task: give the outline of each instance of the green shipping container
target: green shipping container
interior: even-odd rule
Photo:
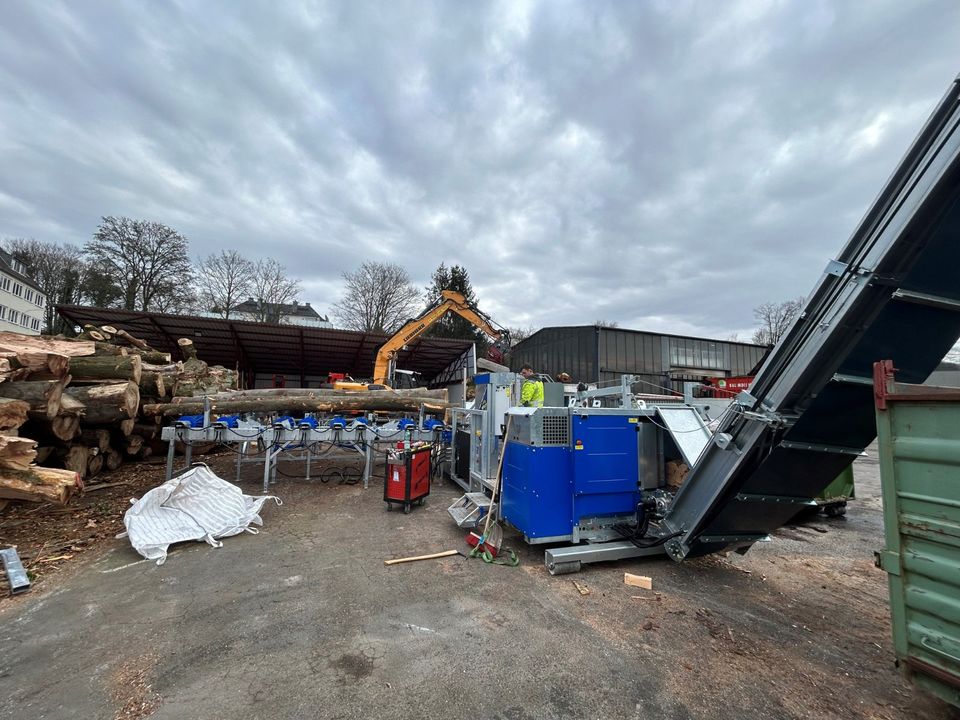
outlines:
[[[960,390],[894,383],[889,366],[875,371],[876,412],[885,526],[885,548],[878,556],[878,564],[888,573],[893,639],[898,665],[915,684],[928,690],[952,704],[960,706]]]

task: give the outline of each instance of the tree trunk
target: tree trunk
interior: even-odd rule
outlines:
[[[117,424],[117,428],[121,435],[128,436],[132,433],[136,423],[136,418],[132,418],[124,420]]]
[[[302,412],[397,411],[418,411],[422,403],[428,410],[445,410],[450,404],[431,398],[401,397],[377,398],[373,392],[350,397],[334,398],[278,397],[268,399],[218,400],[211,401],[211,410],[217,414],[253,412],[275,412],[279,411]],[[147,416],[163,415],[168,416],[200,414],[204,412],[203,402],[184,403],[149,404],[142,407],[143,414]]]
[[[52,353],[41,350],[32,351],[26,350],[14,352],[0,347],[0,355],[6,358],[10,367],[10,379],[14,380],[20,377],[26,377],[37,380],[61,379],[69,373],[69,357],[59,353]]]
[[[6,433],[16,430],[27,421],[27,414],[30,407],[28,403],[21,400],[17,400],[8,398],[0,398],[0,433]]]
[[[83,484],[78,474],[68,470],[32,466],[26,469],[0,468],[0,497],[38,502],[45,500],[64,505],[76,490],[82,490]]]
[[[80,420],[77,416],[59,415],[50,422],[50,432],[61,441],[68,442],[74,439],[80,432]]]
[[[77,336],[77,339],[87,341],[107,342],[107,338],[104,334],[96,330],[88,330],[81,333]]]
[[[139,383],[142,375],[142,361],[139,355],[130,356],[98,357],[75,357],[69,360],[70,375],[74,381],[129,380],[135,383]]]
[[[141,436],[132,434],[126,438],[125,449],[126,454],[131,455],[136,455],[142,447],[144,443],[144,438]]]
[[[82,341],[74,339],[68,340],[60,337],[27,335],[6,331],[0,331],[0,346],[17,352],[21,351],[41,351],[71,356],[85,356],[94,355],[96,351],[96,346],[94,342]]]
[[[110,471],[116,470],[123,462],[123,455],[112,448],[108,448],[103,454],[105,467]]]
[[[185,360],[194,360],[198,359],[196,350],[193,341],[188,338],[179,338],[177,343],[183,355]]]
[[[139,385],[142,395],[151,396],[162,398],[166,396],[166,386],[163,374],[158,372],[143,371],[139,381]]]
[[[135,417],[139,403],[139,390],[137,385],[132,382],[67,388],[66,393],[73,398],[83,403],[86,407],[84,418],[85,424],[108,424]],[[0,385],[0,394],[4,386]]]
[[[90,447],[97,447],[102,452],[106,452],[110,447],[110,441],[111,437],[109,431],[105,429],[84,429],[80,434],[79,441]]]
[[[103,342],[96,342],[94,356],[103,357],[113,356],[114,357],[124,357],[129,355],[128,349],[124,347],[118,346],[111,343]]]
[[[104,456],[98,453],[90,458],[88,464],[88,473],[87,477],[92,478],[97,476],[102,470],[105,461]]]
[[[117,329],[115,335],[126,340],[130,343],[130,344],[139,349],[148,352],[156,352],[144,341],[135,337],[126,331],[121,329]]]
[[[328,400],[347,398],[392,398],[397,399],[410,398],[429,399],[444,402],[448,399],[447,389],[431,390],[426,389],[357,391],[311,388],[268,388],[251,390],[220,392],[206,396],[212,401],[235,400],[269,400],[279,397]],[[198,402],[197,397],[185,396],[178,396],[171,399],[171,404],[184,403],[189,404]]]
[[[85,406],[81,402],[66,394],[63,394],[60,399],[60,406],[58,416],[66,416],[81,417],[85,411]]]
[[[37,456],[36,443],[33,439],[12,436],[0,435],[0,465],[8,467],[27,468],[34,462]]]
[[[159,436],[162,430],[162,425],[154,422],[142,421],[144,422],[137,422],[133,430],[137,434],[144,438],[146,440],[151,440],[154,438]]]
[[[52,419],[58,414],[60,406],[60,399],[69,378],[57,381],[19,381],[0,383],[0,396],[25,401],[30,405],[29,415],[36,418]]]
[[[88,473],[88,467],[90,456],[90,448],[84,445],[76,444],[56,452],[65,468],[78,474],[81,479],[86,478]]]

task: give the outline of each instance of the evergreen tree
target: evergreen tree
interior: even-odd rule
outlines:
[[[455,264],[448,267],[442,262],[433,273],[430,284],[426,289],[425,299],[428,306],[441,299],[441,290],[451,290],[461,293],[470,305],[477,306],[477,298],[471,284],[468,272],[465,267]],[[479,356],[483,356],[490,344],[489,338],[469,321],[453,313],[448,313],[444,318],[433,325],[427,332],[428,336],[471,340],[476,343]]]

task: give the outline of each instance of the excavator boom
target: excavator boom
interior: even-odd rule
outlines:
[[[488,317],[469,303],[461,293],[451,290],[442,290],[441,299],[417,317],[408,321],[380,348],[377,354],[374,371],[374,384],[388,386],[392,385],[392,365],[396,360],[398,352],[408,343],[420,336],[449,312],[455,313],[468,321],[487,335],[496,343],[504,341],[507,336],[506,330],[496,328]]]

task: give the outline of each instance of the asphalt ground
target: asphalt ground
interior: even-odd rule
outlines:
[[[505,541],[520,551],[522,566],[512,569],[458,556],[388,567],[384,559],[467,547],[445,510],[462,492],[450,483],[435,484],[427,505],[408,514],[385,511],[379,475],[370,488],[282,476],[274,489],[285,504],[265,507],[261,534],[228,538],[219,550],[196,542],[175,547],[162,567],[140,559],[124,540],[109,540],[74,569],[0,609],[0,718],[443,718],[888,718],[955,718],[953,709],[907,684],[893,665],[885,575],[873,566],[873,552],[883,546],[876,460],[866,457],[856,465],[859,500],[851,503],[846,517],[789,526],[744,556],[710,557],[678,564],[662,557],[589,566],[578,575],[550,576],[543,565],[542,549],[526,547],[510,532]],[[624,585],[624,571],[652,577],[653,591]],[[259,493],[258,472],[248,467],[245,492]],[[222,475],[232,480],[230,458],[220,459]],[[296,476],[298,466],[285,464],[281,469]]]

